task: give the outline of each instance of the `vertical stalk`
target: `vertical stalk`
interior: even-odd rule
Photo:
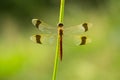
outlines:
[[[64,15],[64,10],[65,0],[61,0],[60,6],[60,10],[59,19],[59,23],[63,23]]]
[[[57,41],[56,50],[55,58],[54,67],[53,73],[52,80],[56,80],[56,77],[58,65],[58,59],[59,55],[58,57],[59,51],[59,46],[58,42],[59,44],[58,40],[59,41],[57,37]]]
[[[59,55],[58,57],[59,51],[59,37],[57,37],[57,41],[56,50],[55,58],[54,67],[53,73],[52,80],[56,80],[56,77],[58,65],[58,59]],[[60,0],[60,8],[59,19],[59,23],[63,23],[64,15],[64,8],[65,0]]]

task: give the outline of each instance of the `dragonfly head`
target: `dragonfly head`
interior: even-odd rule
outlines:
[[[59,27],[63,27],[64,26],[63,23],[59,23],[58,26]]]

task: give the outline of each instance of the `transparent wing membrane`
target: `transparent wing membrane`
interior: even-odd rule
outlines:
[[[91,39],[84,35],[80,36],[76,36],[74,37],[74,41],[76,45],[85,45],[91,42]]]
[[[78,25],[67,28],[64,30],[66,34],[76,35],[80,35],[82,33],[89,31],[89,28],[93,25],[89,23],[84,23],[79,25]]]
[[[51,44],[55,43],[56,39],[56,35],[51,35],[45,34],[41,34],[39,35],[35,35],[31,36],[31,38],[30,39],[34,42],[40,44]]]
[[[82,24],[70,27],[64,29],[64,38],[69,38],[65,40],[70,40],[71,42],[72,43],[78,45],[86,45],[86,44],[91,42],[91,40],[86,36],[83,34],[86,33],[88,30],[89,32],[90,27],[91,29],[92,24],[88,23],[84,23]]]
[[[69,44],[67,45],[71,44],[69,45],[74,45],[78,46],[85,45],[92,42],[91,41],[91,40],[88,36],[84,35],[73,35],[69,36],[63,36],[63,37],[65,44]]]
[[[38,19],[32,19],[32,23],[36,28],[40,30],[41,33],[48,33],[46,34],[56,33],[57,32],[57,28],[51,27],[42,21]]]

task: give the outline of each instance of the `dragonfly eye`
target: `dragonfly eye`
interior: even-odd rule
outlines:
[[[84,27],[86,33],[87,30],[88,32],[88,25],[89,24],[85,23],[81,25]]]
[[[59,27],[63,27],[64,26],[63,23],[59,23],[58,26]]]

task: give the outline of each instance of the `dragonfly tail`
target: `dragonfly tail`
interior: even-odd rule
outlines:
[[[62,35],[60,38],[60,61],[62,61],[63,54],[63,50],[62,41]]]

